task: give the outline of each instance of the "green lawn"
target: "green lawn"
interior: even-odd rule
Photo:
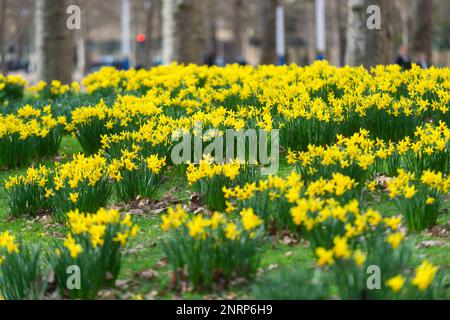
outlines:
[[[141,229],[139,236],[129,242],[125,253],[122,270],[119,277],[121,281],[117,290],[102,293],[106,298],[128,298],[133,295],[140,294],[145,297],[156,295],[156,298],[165,299],[177,297],[199,299],[206,297],[231,299],[236,298],[251,298],[251,284],[237,284],[225,290],[214,292],[181,292],[170,288],[170,276],[168,268],[165,264],[162,246],[164,235],[159,227],[160,221],[159,214],[149,214],[135,218]],[[48,217],[40,217],[32,219],[11,219],[8,214],[7,196],[3,186],[0,190],[0,231],[9,230],[24,241],[31,243],[40,243],[46,246],[54,241],[60,241],[66,230],[64,226],[56,224]],[[261,269],[258,278],[286,266],[294,268],[298,266],[314,266],[314,258],[307,244],[303,242],[295,243],[290,243],[291,238],[281,236],[268,240],[263,251]],[[429,247],[418,248],[417,252],[420,258],[426,258],[448,271],[450,260],[449,248],[450,244],[450,238],[433,235],[429,231],[422,234],[409,236],[417,245],[425,240]],[[189,201],[190,189],[183,175],[175,172],[169,172],[160,191],[159,197],[170,195],[181,202]],[[73,137],[64,137],[61,147],[61,158],[63,159],[82,150]],[[373,206],[388,215],[397,213],[393,207],[382,200],[378,200]],[[2,182],[11,175],[26,171],[22,170],[0,171],[0,178]],[[450,215],[447,210],[439,219],[439,224],[448,226],[450,222]],[[282,176],[289,172],[289,168],[284,164],[281,169]],[[51,166],[54,160],[46,160],[45,164]],[[145,271],[157,271],[156,275]],[[119,205],[113,200],[111,205]],[[450,287],[448,280],[446,287]]]

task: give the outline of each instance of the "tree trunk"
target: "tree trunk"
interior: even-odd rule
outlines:
[[[130,63],[130,67],[135,67],[133,68],[141,67],[142,57],[139,55],[143,53],[140,49],[141,44],[137,42],[136,37],[138,33],[138,27],[139,21],[138,17],[140,10],[138,1],[130,0],[130,39],[131,44]]]
[[[316,48],[315,25],[315,13],[314,2],[310,1],[305,3],[306,17],[306,21],[307,37],[308,41],[307,46],[307,64],[310,64],[314,62],[316,58]]]
[[[329,43],[327,46],[328,47],[329,59],[330,63],[336,66],[340,66],[341,61],[340,56],[341,51],[340,48],[341,40],[340,42],[339,17],[339,5],[337,1],[326,1],[326,16],[329,22],[327,29],[327,39]]]
[[[37,67],[38,78],[47,82],[54,80],[59,80],[64,83],[70,83],[72,78],[73,62],[74,55],[73,40],[69,30],[66,24],[67,15],[66,14],[67,4],[65,0],[36,0],[36,25],[37,47],[38,54]]]
[[[18,9],[18,18],[19,22],[17,26],[16,32],[14,37],[15,39],[16,57],[17,61],[22,62],[23,58],[23,47],[25,40],[26,34],[29,29],[30,17],[24,14],[24,8],[28,7],[29,3],[23,0],[17,1]]]
[[[349,0],[348,7],[347,45],[346,56],[346,64],[354,66],[362,65],[368,68],[381,64],[388,64],[392,63],[394,54],[393,15],[394,8],[392,0]],[[381,29],[369,29],[366,23],[370,15],[365,12],[369,5],[376,5],[380,8],[381,22]]]
[[[204,17],[205,17],[204,21],[205,25],[204,24],[205,32],[205,63],[212,66],[215,62],[217,54],[217,39],[216,35],[217,29],[217,5],[216,0],[204,0]]]
[[[190,63],[203,64],[204,42],[201,8],[202,0],[164,0],[162,9],[163,25],[163,62],[167,64],[175,61],[179,63]]]
[[[418,21],[414,39],[414,51],[417,53],[422,53],[426,55],[427,59],[431,59],[431,48],[432,26],[432,12],[433,0],[419,0],[417,10],[417,19]]]
[[[413,25],[412,21],[413,17],[414,1],[408,0],[396,0],[395,3],[400,15],[402,32],[402,47],[408,48],[408,52],[413,52]]]
[[[365,50],[367,39],[367,35],[364,31],[366,27],[365,22],[366,15],[365,14],[364,0],[349,0],[348,3],[347,31],[346,52],[345,62],[347,65],[354,66],[364,64],[366,55]]]
[[[156,4],[151,0],[145,0],[144,4],[145,14],[145,31],[146,39],[144,44],[143,53],[143,66],[146,68],[151,68],[153,59],[152,56],[152,52],[153,30],[153,22]]]
[[[75,40],[76,60],[77,64],[76,65],[77,74],[82,77],[87,73],[89,66],[89,58],[87,42],[88,30],[88,16],[89,8],[88,10],[89,2],[86,0],[78,0],[77,5],[79,5],[81,9],[81,30],[74,30],[75,36]]]
[[[347,43],[346,35],[347,31],[347,11],[345,7],[345,5],[348,0],[338,0],[338,5],[337,18],[339,22],[339,40],[340,44],[339,46],[340,50],[339,55],[340,56],[339,65],[341,66],[345,64],[345,55]]]
[[[381,30],[371,30],[367,29],[368,33],[368,42],[366,45],[367,60],[366,67],[376,66],[378,64],[390,64],[394,62],[394,19],[395,7],[392,0],[379,0],[375,1],[371,0],[366,0],[366,7],[373,4],[379,6],[381,10]]]
[[[5,28],[6,22],[5,24],[6,12],[6,0],[0,0],[0,72],[6,73],[6,60],[5,62],[6,57],[5,38]]]
[[[243,28],[242,24],[243,20],[244,6],[243,0],[234,0],[234,12],[233,35],[233,43],[234,57],[235,61],[242,60],[244,56],[243,51]]]
[[[263,2],[262,7],[262,47],[261,64],[276,64],[277,60],[276,51],[276,9],[278,4],[278,0],[260,0]]]

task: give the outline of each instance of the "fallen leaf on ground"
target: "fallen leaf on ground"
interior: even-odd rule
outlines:
[[[160,269],[165,267],[168,263],[168,259],[167,257],[163,257],[160,261],[157,262],[154,268],[156,269]]]
[[[375,181],[378,187],[379,186],[383,190],[387,188],[387,184],[388,182],[393,180],[392,178],[387,176],[382,175],[375,178]]]
[[[136,245],[138,246],[128,249],[124,250],[124,254],[133,254],[137,253],[143,249],[144,249],[144,246],[142,245]]]
[[[119,289],[127,289],[129,286],[131,282],[131,280],[129,279],[118,279],[117,281],[116,279],[115,286]]]
[[[442,246],[446,245],[446,242],[437,240],[428,240],[424,241],[421,241],[418,245],[419,248],[426,248],[433,247]]]
[[[443,226],[435,226],[431,229],[431,233],[433,236],[442,237],[448,237],[450,236],[450,232],[448,228],[449,227]]]
[[[286,245],[293,245],[299,242],[298,241],[298,240],[292,236],[290,235],[286,235],[282,238],[281,242]]]
[[[270,264],[267,269],[269,270],[273,270],[278,268],[278,264]]]
[[[136,209],[131,209],[129,212],[129,214],[137,216],[144,216],[145,214],[144,210],[138,208]]]
[[[158,272],[152,269],[147,269],[149,270],[142,271],[137,273],[137,277],[141,279],[150,280],[158,276]]]
[[[158,291],[154,290],[152,290],[152,291],[145,295],[144,298],[146,300],[155,300],[155,299],[158,295]]]

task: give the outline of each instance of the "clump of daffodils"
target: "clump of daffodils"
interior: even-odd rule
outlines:
[[[87,214],[81,213],[77,210],[68,213],[68,224],[71,232],[69,233],[64,245],[69,251],[72,258],[76,258],[82,251],[82,247],[75,241],[73,237],[86,237],[90,239],[90,245],[95,248],[104,246],[105,242],[111,240],[121,246],[125,246],[129,238],[136,237],[137,233],[139,229],[137,225],[133,224],[131,220],[131,216],[127,214],[123,218],[117,210],[107,210],[102,208],[96,214]]]
[[[415,268],[414,273],[409,273],[399,274],[388,279],[385,283],[390,290],[390,296],[397,299],[404,298],[413,299],[424,298],[429,299],[433,298],[433,292],[439,280],[436,280],[438,268],[432,264],[427,260],[425,260]]]
[[[8,202],[11,209],[11,214],[16,216],[21,215],[34,215],[40,210],[51,210],[56,220],[63,221],[66,219],[66,213],[76,208],[86,211],[95,211],[106,205],[109,198],[112,192],[107,174],[108,168],[106,158],[99,155],[86,157],[82,153],[74,156],[73,160],[65,163],[56,163],[53,169],[42,166],[38,168],[29,168],[25,174],[11,177],[5,183],[5,188],[8,194]]]
[[[201,160],[198,166],[194,164],[189,164],[187,171],[187,179],[190,185],[195,183],[203,178],[212,178],[215,176],[222,175],[227,178],[233,180],[239,175],[239,171],[241,167],[241,163],[238,161],[234,161],[230,163],[222,164],[212,164],[210,157],[205,159]]]
[[[288,151],[287,160],[289,164],[296,164],[299,170],[304,177],[330,177],[332,173],[339,172],[352,178],[361,183],[372,174],[377,158],[384,158],[393,153],[393,148],[392,144],[386,144],[380,140],[376,141],[370,139],[368,130],[360,129],[359,131],[348,138],[338,134],[336,143],[324,147],[320,145],[309,145],[306,151],[295,152],[291,150]]]
[[[5,250],[9,253],[19,252],[18,251],[18,245],[15,240],[15,237],[12,235],[7,231],[6,232],[0,233],[0,248]],[[0,256],[0,263],[3,262],[4,258],[3,256]]]
[[[368,130],[362,129],[348,138],[338,134],[336,143],[327,146],[317,145],[309,145],[306,151],[293,151],[289,148],[287,158],[288,164],[295,164],[300,172],[306,177],[328,177],[336,171],[347,175],[362,183],[376,173],[382,170],[393,175],[400,166],[419,175],[428,169],[432,168],[436,170],[446,171],[448,169],[449,157],[448,147],[450,136],[450,131],[444,122],[440,121],[438,125],[427,124],[423,126],[417,126],[413,136],[408,136],[396,142],[386,142],[379,138],[371,140]]]
[[[301,207],[306,208],[310,206],[316,210],[316,208],[321,208],[327,199],[336,203],[344,203],[356,196],[358,183],[353,179],[340,173],[333,173],[331,179],[325,179],[321,177],[308,183],[297,172],[293,171],[285,179],[277,176],[270,176],[266,179],[231,188],[224,187],[223,191],[227,206],[226,211],[230,212],[247,207],[251,207],[254,211],[259,213],[263,220],[266,228],[270,228],[276,226],[280,229],[287,229],[296,230],[301,223],[302,218],[296,209],[295,219],[292,219],[290,210],[294,207]],[[307,219],[306,224],[312,223]]]
[[[46,268],[43,263],[42,255],[42,251],[38,248],[34,246],[28,246],[21,244],[10,232],[6,231],[0,233],[0,298],[9,300],[38,299],[42,298],[47,287],[48,273]]]
[[[107,159],[101,155],[86,156],[82,154],[78,154],[74,156],[73,160],[66,163],[57,163],[53,171],[53,179],[52,188],[48,195],[51,200],[53,213],[59,220],[64,221],[66,212],[76,209],[87,212],[94,212],[107,205],[107,203],[112,193],[111,186],[108,180],[107,171]]]
[[[427,290],[436,275],[437,268],[426,262],[417,268],[415,277],[411,281],[407,289],[403,290],[410,264],[413,258],[412,249],[404,234],[400,230],[401,216],[383,217],[380,212],[372,209],[361,210],[357,201],[353,200],[344,206],[332,200],[312,202],[310,198],[308,201],[297,201],[297,205],[291,209],[292,217],[295,224],[301,227],[301,234],[309,241],[316,256],[317,265],[322,268],[328,268],[331,272],[336,283],[341,297],[345,298],[358,299],[365,297],[377,298],[396,297],[423,297],[423,294],[432,294],[432,290]],[[374,264],[383,270],[383,275],[388,279],[382,286],[381,291],[377,292],[368,290],[365,283],[366,277],[366,269]],[[405,274],[399,275],[399,270]]]
[[[259,174],[259,170],[253,165],[244,163],[237,159],[228,163],[220,164],[213,163],[213,159],[208,155],[197,165],[193,164],[189,164],[186,174],[189,184],[193,186],[195,190],[201,194],[205,202],[211,209],[221,211],[225,209],[225,199],[222,192],[223,188],[228,188],[255,180]]]
[[[169,208],[167,214],[162,216],[162,223],[161,228],[170,235],[165,243],[164,249],[172,269],[180,280],[187,278],[193,286],[210,288],[216,282],[224,280],[227,282],[236,277],[253,278],[259,263],[259,254],[258,243],[260,239],[260,227],[262,220],[250,209],[242,210],[238,219],[230,220],[223,214],[216,212],[210,216],[202,215],[191,216],[184,211],[180,205],[176,208]]]
[[[148,157],[144,157],[141,152],[141,148],[136,146],[131,150],[122,150],[120,158],[112,160],[108,168],[108,175],[113,178],[119,200],[124,201],[134,200],[138,196],[150,198],[154,197],[161,181],[162,174],[166,165],[166,157],[161,157],[156,154],[151,155]]]
[[[443,173],[430,170],[426,170],[419,176],[399,168],[398,175],[391,180],[387,182],[387,190],[391,198],[394,199],[397,208],[404,214],[407,226],[412,231],[420,231],[433,226],[436,223],[438,215],[442,206],[443,198],[448,192],[450,188],[450,177],[446,177]]]
[[[53,249],[54,254],[49,256],[50,261],[44,261],[41,248],[19,243],[13,235],[6,231],[0,234],[0,292],[5,299],[42,299],[47,287],[49,272],[46,266],[50,263],[54,271],[60,295],[69,298],[95,298],[99,290],[105,287],[113,286],[120,270],[122,255],[121,250],[132,238],[136,237],[139,229],[133,222],[130,215],[122,215],[116,210],[100,209],[96,214],[81,213],[77,210],[68,213],[68,223],[69,231],[66,238]],[[68,286],[71,274],[67,272],[73,267],[80,271],[80,288],[72,290]]]
[[[25,79],[20,76],[16,75],[9,75],[5,76],[0,73],[0,103],[9,102],[10,100],[14,100],[21,99],[24,93],[24,89],[27,83]]]
[[[34,108],[28,104],[16,110],[16,114],[0,115],[0,167],[15,168],[29,165],[30,162],[35,159],[39,160],[45,157],[56,156],[63,134],[63,127],[66,122],[65,116],[53,117],[51,105],[49,105],[41,109]]]
[[[100,209],[96,214],[89,214],[81,213],[77,210],[68,213],[68,220],[69,232],[66,238],[57,250],[54,265],[57,281],[62,295],[72,298],[93,298],[102,287],[107,286],[112,286],[119,273],[121,264],[121,250],[127,243],[132,238],[136,237],[139,229],[132,221],[130,215],[121,216],[119,212],[115,210]],[[68,275],[65,269],[72,265],[77,265],[82,271],[81,286],[81,290],[67,290],[66,283]]]
[[[89,154],[95,154],[100,150],[105,141],[104,135],[118,134],[125,131],[136,130],[142,125],[162,113],[162,108],[156,105],[153,96],[146,96],[140,97],[129,95],[119,96],[110,108],[102,99],[96,106],[81,107],[74,109],[71,114],[72,121],[65,126],[67,130],[74,133],[81,145],[84,151]]]
[[[37,168],[32,167],[28,169],[24,175],[18,175],[9,177],[4,186],[8,196],[8,204],[10,208],[10,212],[13,216],[28,215],[34,215],[40,209],[44,209],[49,208],[50,205],[48,201],[49,196],[53,195],[53,191],[49,189],[49,185],[51,178],[51,170],[44,166],[40,166]]]

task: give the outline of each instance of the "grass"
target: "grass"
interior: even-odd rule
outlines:
[[[141,229],[139,236],[129,242],[124,257],[123,265],[119,277],[126,285],[119,286],[113,297],[126,298],[133,294],[140,294],[145,297],[150,293],[157,294],[157,298],[166,299],[179,297],[188,299],[219,298],[251,298],[251,284],[237,284],[227,289],[206,293],[186,291],[182,292],[170,289],[170,274],[167,266],[162,263],[164,257],[163,250],[164,235],[160,228],[160,217],[156,215],[148,215],[144,217],[137,217],[136,221]],[[8,230],[21,238],[24,242],[39,243],[46,247],[54,241],[59,241],[67,229],[63,226],[52,223],[51,218],[17,219],[12,220],[8,215],[7,196],[4,189],[0,187],[0,232]],[[307,244],[303,242],[292,244],[282,238],[271,238],[262,250],[260,277],[282,267],[314,266],[314,257]],[[436,236],[429,233],[408,236],[417,244],[426,241],[435,241],[444,245],[418,248],[417,254],[421,258],[429,259],[432,263],[448,270],[450,259],[449,251],[450,239]],[[191,190],[183,175],[172,171],[167,173],[167,177],[160,189],[159,193],[160,197],[168,193],[180,201],[188,202]],[[74,137],[64,137],[60,150],[62,159],[82,150]],[[397,213],[391,204],[383,201],[383,197],[372,205],[384,214],[388,215]],[[4,181],[8,176],[24,172],[25,168],[20,170],[0,171],[0,181]],[[444,225],[450,223],[449,205],[447,201],[447,212],[439,217],[439,224]],[[156,270],[158,275],[154,277],[141,277],[141,272],[150,270]],[[284,175],[289,174],[289,168],[283,163],[279,174]],[[54,160],[45,160],[44,164],[52,167]],[[446,297],[450,297],[450,291]]]

